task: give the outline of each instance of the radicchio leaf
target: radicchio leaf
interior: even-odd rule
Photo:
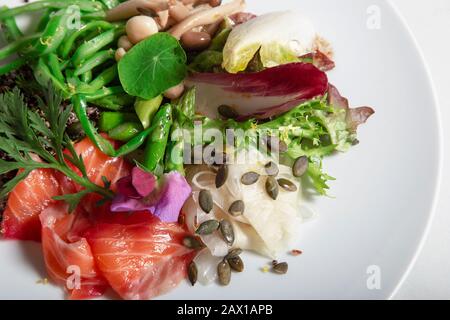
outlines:
[[[218,107],[224,105],[232,107],[242,119],[250,118],[265,119],[281,114],[300,104],[305,101],[325,94],[328,88],[328,79],[326,74],[310,63],[292,63],[266,69],[260,72],[233,74],[223,73],[219,74],[211,73],[195,73],[188,78],[187,85],[196,87],[197,112],[205,116],[215,119],[219,118]]]

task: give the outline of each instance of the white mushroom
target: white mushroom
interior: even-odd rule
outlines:
[[[122,36],[118,39],[118,44],[117,44],[119,48],[123,48],[125,51],[129,51],[133,46],[133,45],[129,39],[126,35]]]
[[[167,90],[164,94],[165,97],[172,100],[175,99],[179,98],[183,93],[185,89],[185,88],[183,81],[182,83]]]
[[[227,16],[237,12],[243,11],[245,4],[245,0],[235,0],[231,2],[221,6],[198,12],[190,16],[175,26],[169,31],[172,35],[178,39],[180,39],[183,34],[189,31],[198,26],[212,24],[223,19]]]
[[[140,14],[138,8],[141,8],[153,11],[156,13],[163,10],[168,10],[169,6],[167,0],[129,0],[106,12],[106,20],[111,21],[117,21],[124,20],[129,18]]]
[[[124,55],[125,57],[126,51],[124,48],[120,48],[116,50],[115,55],[115,59],[118,63],[123,57]]]
[[[173,6],[170,7],[169,12],[170,16],[177,22],[180,22],[186,18],[190,15],[190,11],[186,6],[181,3],[178,3]]]
[[[150,17],[146,16],[135,16],[128,20],[126,26],[126,32],[129,39],[131,43],[136,44],[141,41],[159,32],[158,26],[154,19]]]

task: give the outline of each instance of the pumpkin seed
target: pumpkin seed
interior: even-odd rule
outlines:
[[[295,177],[299,177],[303,176],[306,172],[308,168],[309,164],[309,161],[307,157],[306,156],[302,156],[302,157],[297,158],[295,162],[294,163],[292,170]]]
[[[266,139],[266,146],[268,150],[268,151],[276,153],[276,152],[280,153],[284,153],[288,151],[288,147],[286,143],[275,136],[268,136]]]
[[[235,236],[233,227],[231,223],[227,220],[222,220],[220,223],[220,231],[223,238],[228,245],[232,246],[235,240]]]
[[[241,183],[245,185],[252,185],[256,183],[259,179],[260,175],[258,173],[254,172],[247,172],[249,173],[245,173],[241,178]]]
[[[235,256],[237,257],[231,258],[227,260],[230,265],[231,269],[238,272],[243,272],[244,268],[244,264],[242,260],[239,256]]]
[[[230,283],[231,277],[231,268],[229,263],[225,260],[224,260],[219,263],[217,268],[218,276],[220,284],[226,286]]]
[[[219,221],[215,220],[208,220],[200,224],[200,225],[196,231],[196,234],[201,235],[207,235],[211,234],[218,229],[220,225]]]
[[[234,258],[240,255],[243,251],[242,249],[237,248],[232,250],[226,255],[224,259],[227,260]]]
[[[238,200],[234,202],[233,202],[230,207],[228,211],[231,215],[236,217],[242,215],[243,215],[245,209],[245,205],[243,201],[242,200]]]
[[[281,262],[283,263],[277,263],[273,265],[273,271],[278,274],[286,274],[288,270],[288,264],[285,262]]]
[[[277,180],[280,187],[281,187],[285,190],[289,192],[296,192],[298,189],[296,185],[291,181],[287,179],[282,178]]]
[[[196,284],[198,276],[198,270],[196,265],[194,261],[193,261],[189,264],[188,269],[188,277],[193,287]]]
[[[228,119],[234,119],[238,118],[239,114],[237,113],[235,109],[230,106],[226,105],[222,105],[218,107],[218,112],[223,118]]]
[[[201,240],[193,236],[186,236],[183,240],[183,245],[188,248],[196,250],[201,249],[205,247]]]
[[[265,165],[265,170],[267,174],[267,175],[272,176],[277,176],[279,173],[279,169],[277,165],[272,161],[271,161]]]
[[[279,189],[278,184],[274,177],[269,176],[266,181],[265,188],[268,195],[274,200],[276,200],[278,196],[279,192]]]
[[[225,164],[224,164],[220,166],[217,173],[215,181],[216,187],[216,188],[220,188],[221,187],[226,183],[228,176],[228,166]]]
[[[207,190],[201,190],[199,194],[199,204],[201,208],[205,213],[209,213],[212,211],[213,207],[213,201],[211,192]]]

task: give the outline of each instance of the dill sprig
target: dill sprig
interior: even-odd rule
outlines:
[[[17,184],[28,176],[32,170],[43,168],[58,170],[83,188],[79,193],[63,195],[54,199],[68,202],[71,212],[86,194],[96,193],[109,200],[114,196],[106,182],[104,187],[97,185],[89,180],[82,156],[77,154],[71,140],[65,131],[72,107],[61,108],[62,96],[50,85],[45,93],[45,99],[38,98],[38,110],[31,110],[24,101],[24,97],[18,88],[14,88],[13,90],[0,95],[0,149],[9,155],[12,161],[0,160],[0,175],[15,170],[20,170],[16,177],[4,184],[0,192],[0,199],[8,195]],[[79,169],[80,175],[72,170],[69,163]]]

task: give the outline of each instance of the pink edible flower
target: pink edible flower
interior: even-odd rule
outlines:
[[[118,181],[117,186],[118,192],[112,202],[111,207],[111,212],[122,212],[149,211],[156,216],[160,218],[161,221],[170,223],[177,222],[182,207],[191,193],[191,188],[184,177],[179,172],[172,172],[164,175],[158,183],[157,178],[152,174],[143,170],[138,167],[134,167],[130,176],[125,177]]]

